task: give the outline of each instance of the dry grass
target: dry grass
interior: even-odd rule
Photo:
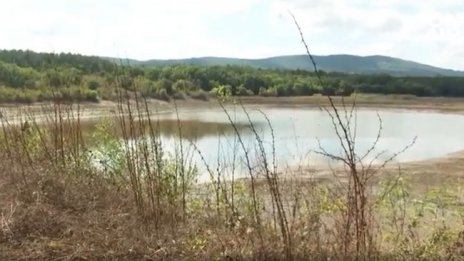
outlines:
[[[236,146],[242,157],[233,160],[241,163],[248,175],[247,179],[227,179],[219,167],[205,165],[211,177],[210,183],[198,185],[194,181],[198,171],[191,162],[192,153],[202,153],[192,144],[194,151],[188,149],[186,126],[179,118],[168,127],[176,129],[177,143],[174,155],[167,156],[160,138],[161,125],[151,117],[152,111],[148,101],[134,94],[119,90],[119,100],[112,113],[118,119],[94,129],[90,135],[85,134],[84,115],[79,104],[67,105],[56,103],[44,109],[50,113],[38,119],[35,112],[22,111],[12,122],[7,116],[0,120],[0,260],[398,260],[446,260],[462,258],[464,210],[459,206],[461,188],[442,186],[419,195],[409,193],[411,185],[400,170],[385,180],[381,177],[382,170],[361,165],[354,151],[354,140],[350,123],[356,102],[332,97],[325,109],[332,120],[346,155],[338,159],[345,164],[345,169],[334,171],[332,179],[320,180],[306,175],[304,181],[299,177],[303,169],[283,178],[277,173],[274,145],[272,151],[266,151],[263,144],[267,142],[273,145],[274,141],[264,141],[254,127],[252,118],[245,126],[237,125],[228,114],[227,102],[220,99],[219,103],[229,121],[231,133],[237,138]],[[241,128],[247,128],[255,137],[254,150],[250,151],[241,138]],[[95,164],[95,150],[101,150],[111,163],[100,167]],[[257,155],[257,162],[249,160],[251,152]],[[319,152],[333,158],[321,147]],[[381,138],[381,120],[379,119],[379,138]],[[245,106],[240,106],[244,113],[248,116]]]
[[[31,123],[28,130],[10,126],[4,129],[1,141],[2,145],[0,179],[1,188],[0,201],[0,247],[2,260],[272,260],[347,260],[360,258],[341,251],[344,235],[340,229],[345,214],[343,196],[332,179],[324,181],[308,178],[303,182],[295,172],[295,180],[289,176],[284,180],[274,176],[271,161],[257,174],[252,170],[251,175],[257,175],[254,181],[256,198],[254,203],[249,193],[253,184],[249,179],[230,181],[225,180],[197,186],[185,191],[186,195],[185,202],[176,196],[172,199],[161,197],[165,202],[155,211],[141,211],[133,192],[133,185],[109,178],[79,161],[86,150],[78,119],[63,120],[67,107],[53,109],[60,112],[45,127]],[[408,243],[408,252],[391,243],[380,245],[377,251],[370,254],[375,259],[431,260],[438,257],[451,258],[450,253],[459,254],[462,248],[456,229],[448,227],[446,231],[452,235],[436,247],[436,253],[425,252],[422,248],[428,245],[429,236],[423,235],[423,240],[416,239]],[[142,151],[131,159],[134,163],[152,155],[148,151]],[[132,121],[118,127],[123,128],[140,123],[137,116],[133,116]],[[132,131],[146,133],[151,129],[144,125]],[[396,219],[395,225],[407,225],[409,221]],[[375,224],[381,224],[388,221],[379,218],[371,229],[377,231]],[[149,202],[142,187],[143,207]],[[434,222],[423,223],[429,226],[440,227]],[[447,225],[457,220],[449,218]],[[144,185],[143,176],[137,176]],[[233,196],[234,206],[229,205]],[[288,233],[284,240],[281,233]],[[229,190],[233,183],[235,191]],[[280,211],[275,207],[281,203]],[[260,217],[259,225],[255,215]],[[435,220],[429,215],[428,220]],[[287,227],[282,232],[281,226]]]

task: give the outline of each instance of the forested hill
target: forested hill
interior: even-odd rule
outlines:
[[[0,50],[0,61],[2,62],[14,64],[21,67],[29,67],[37,70],[41,70],[57,68],[76,68],[83,72],[88,73],[106,72],[111,71],[115,68],[114,64],[112,62],[97,56],[86,56],[78,54],[64,53],[41,53],[28,50]]]
[[[336,72],[352,74],[388,74],[394,76],[427,76],[431,77],[439,75],[444,76],[455,76],[464,77],[464,72],[440,68],[400,59],[384,56],[369,56],[339,55],[331,55],[327,56],[313,56],[321,70],[329,72]],[[249,66],[257,68],[269,69],[302,70],[311,70],[312,66],[306,55],[294,55],[290,56],[282,56],[260,59],[242,59],[232,58],[210,57],[170,60],[156,60],[142,61],[130,60],[134,64],[139,64],[147,66],[160,65],[191,64],[189,65],[226,65]]]
[[[435,96],[464,97],[464,77],[436,76],[394,76],[387,74],[357,74],[320,71],[325,81],[322,86],[314,73],[303,70],[265,69],[255,68],[247,64],[239,64],[223,66],[209,64],[187,64],[156,66],[143,66],[134,61],[128,61],[132,66],[116,66],[114,61],[94,56],[86,56],[75,54],[61,54],[37,53],[30,51],[0,51],[0,103],[13,102],[29,103],[40,101],[58,100],[72,101],[81,100],[97,102],[101,100],[114,100],[118,98],[120,88],[127,90],[131,95],[138,94],[148,97],[162,100],[193,98],[206,99],[219,93],[238,96],[258,95],[265,96],[294,96],[320,94],[325,95],[350,95],[354,92],[384,94],[403,94],[421,96]],[[397,68],[404,68],[407,66],[399,64]],[[324,70],[324,62],[319,63]],[[364,64],[366,70],[370,67]],[[347,65],[337,65],[342,67]]]
[[[255,68],[268,69],[291,70],[312,70],[312,66],[306,55],[281,56],[261,59],[248,59],[208,57],[172,60],[155,60],[141,61],[130,59],[103,58],[95,56],[87,56],[76,54],[62,53],[58,54],[46,53],[39,53],[31,51],[14,50],[8,51],[4,50],[0,50],[0,61],[11,63],[24,67],[30,67],[38,69],[57,67],[72,67],[77,68],[87,73],[93,73],[105,71],[107,72],[114,69],[114,63],[120,64],[141,65],[146,67],[155,66],[180,65],[184,64],[188,65],[221,66],[229,65],[240,66],[247,66]],[[319,68],[327,72],[337,72],[351,74],[386,74],[394,76],[423,76],[427,77],[442,76],[449,76],[464,77],[464,72],[440,68],[395,58],[384,56],[371,56],[337,55],[330,55],[328,56],[314,56]]]

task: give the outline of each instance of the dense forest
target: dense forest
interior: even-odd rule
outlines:
[[[0,52],[0,102],[22,102],[27,103],[57,99],[69,101],[87,101],[116,100],[119,87],[131,93],[137,93],[147,97],[166,100],[191,98],[206,99],[211,95],[220,92],[238,96],[258,95],[265,96],[295,96],[321,94],[326,95],[350,95],[354,92],[378,94],[406,94],[420,96],[435,96],[464,97],[464,77],[395,77],[384,74],[359,75],[322,72],[323,87],[312,72],[301,70],[280,70],[262,69],[240,66],[168,65],[170,66],[152,66],[148,67],[133,65],[123,61],[115,63],[104,58],[63,53],[57,54],[15,50],[8,51],[4,50]]]

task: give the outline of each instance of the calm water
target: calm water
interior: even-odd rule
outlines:
[[[381,153],[376,162],[380,163],[400,151],[417,137],[413,146],[395,158],[395,162],[402,162],[420,160],[444,156],[450,153],[464,149],[464,116],[460,115],[400,110],[390,110],[358,109],[356,116],[356,151],[358,155],[364,155],[376,139],[379,128],[379,122],[377,114],[381,117],[382,125],[381,137],[374,151],[364,160],[368,162]],[[341,155],[342,149],[333,127],[331,119],[326,112],[318,109],[292,108],[267,108],[260,109],[268,116],[274,130],[275,150],[278,168],[295,167],[302,165],[311,167],[332,165],[337,163],[317,153],[322,150],[335,155]],[[189,133],[189,138],[183,141],[186,152],[199,167],[204,170],[197,150],[191,147],[193,141],[212,170],[221,169],[223,173],[231,173],[231,168],[235,168],[237,173],[245,174],[244,163],[244,152],[232,127],[228,125],[229,121],[225,113],[219,109],[199,111],[185,112],[180,114],[181,121],[188,123],[184,127],[184,132]],[[255,137],[248,126],[248,119],[241,109],[229,109],[230,115],[234,122],[240,125],[239,132],[254,167],[258,168],[257,163],[259,159]],[[271,130],[262,114],[255,109],[250,108],[248,112],[260,136],[264,143],[268,159],[272,160],[272,139]],[[163,133],[164,147],[166,151],[173,151],[178,140],[172,130]],[[174,115],[162,115],[161,121],[171,121],[177,117]]]

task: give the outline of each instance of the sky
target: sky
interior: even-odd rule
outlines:
[[[289,15],[289,10],[296,15],[312,53],[319,55],[340,54],[369,55],[386,55],[451,69],[464,70],[464,0],[175,0],[0,0],[0,49],[25,49],[44,52],[67,52],[144,60],[153,59],[168,59],[210,56],[245,58],[256,58],[305,53],[298,32]]]

